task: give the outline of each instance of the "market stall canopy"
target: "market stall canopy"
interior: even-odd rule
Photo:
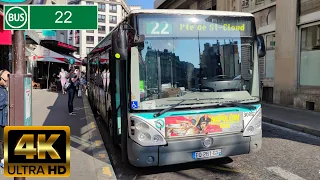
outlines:
[[[59,41],[53,40],[41,40],[40,45],[53,51],[63,54],[69,54],[74,52],[78,50],[78,47],[73,46],[69,44],[64,43]]]
[[[48,49],[39,45],[38,45],[36,49],[33,51],[35,55],[33,57],[34,60],[37,61],[52,62],[61,63],[65,63],[67,62],[65,56],[62,55]]]
[[[100,58],[100,64],[107,64],[109,61],[109,59],[104,58]]]
[[[67,64],[65,62],[56,58],[50,57],[39,57],[35,59],[36,61],[47,62],[52,62],[56,63]]]

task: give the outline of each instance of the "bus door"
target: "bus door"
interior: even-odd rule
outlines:
[[[121,116],[120,95],[120,70],[119,61],[113,58],[111,50],[109,50],[109,54],[110,74],[110,84],[111,104],[112,113],[111,118],[111,127],[109,123],[109,129],[111,133],[112,139],[114,144],[120,144],[121,142]]]

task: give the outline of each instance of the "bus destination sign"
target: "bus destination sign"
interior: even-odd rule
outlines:
[[[235,20],[233,21],[231,20],[220,23],[216,23],[208,22],[203,20],[198,22],[193,22],[188,19],[184,18],[165,18],[161,19],[157,18],[153,19],[149,18],[140,18],[140,31],[148,37],[157,37],[161,36],[176,37],[213,37],[211,36],[218,37],[235,37],[252,36],[251,30],[252,30],[250,21],[242,21],[242,22]]]

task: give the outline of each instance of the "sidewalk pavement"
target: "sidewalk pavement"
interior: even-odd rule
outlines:
[[[272,104],[268,104],[262,103],[262,113],[263,121],[288,128],[320,137],[320,113],[312,111],[304,110],[293,108],[281,106]]]
[[[69,116],[67,106],[68,96],[60,93],[49,92],[46,90],[40,90],[34,89],[32,92],[32,96],[33,126],[70,126],[71,131],[70,138],[71,148],[70,146],[71,157],[70,162],[71,170],[69,178],[54,178],[57,180],[97,180],[116,179],[116,177],[103,142],[98,128],[96,125],[95,119],[91,110],[87,97],[79,98],[75,97],[74,102],[74,109],[77,114],[76,116]],[[25,178],[28,180],[38,180],[47,179],[49,178]],[[0,175],[0,180],[8,180],[13,178],[6,178]]]

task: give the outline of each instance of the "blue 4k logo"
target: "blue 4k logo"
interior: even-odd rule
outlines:
[[[138,107],[138,101],[131,101],[131,108],[133,109],[137,109]]]

